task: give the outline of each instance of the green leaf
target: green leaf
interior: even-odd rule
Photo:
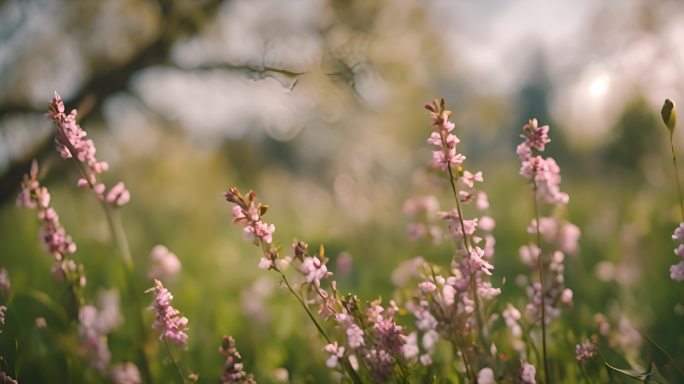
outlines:
[[[644,383],[655,384],[670,384],[667,380],[658,370],[654,362],[651,366],[648,372],[641,373],[635,370],[620,369],[612,366],[608,363],[604,363],[608,368],[614,371]]]

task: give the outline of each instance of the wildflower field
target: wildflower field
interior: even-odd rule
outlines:
[[[556,5],[520,0],[503,5],[305,0],[292,1],[160,1],[143,2],[0,2],[0,175],[0,383],[684,383],[684,202],[681,184],[684,141],[676,103],[684,98],[684,6],[670,2]]]

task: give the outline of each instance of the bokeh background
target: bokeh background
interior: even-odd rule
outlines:
[[[666,357],[644,335],[681,360],[684,354],[684,288],[669,278],[669,265],[677,262],[670,235],[680,220],[667,134],[658,114],[664,99],[684,100],[684,3],[662,0],[548,2],[528,0],[477,2],[428,1],[248,0],[0,1],[0,264],[9,270],[14,289],[56,292],[63,288],[50,278],[50,260],[37,243],[35,214],[14,205],[21,177],[35,157],[47,171],[45,179],[63,223],[80,248],[75,257],[86,265],[89,296],[117,284],[119,264],[102,212],[91,195],[74,187],[77,171],[53,152],[51,124],[43,116],[54,91],[59,91],[69,108],[79,107],[81,123],[98,147],[98,157],[112,165],[104,181],[125,180],[133,199],[121,212],[142,279],[152,246],[163,243],[180,257],[184,271],[167,284],[176,297],[175,304],[190,320],[190,347],[181,357],[182,365],[210,381],[218,378],[223,360],[216,351],[223,334],[235,334],[247,366],[261,382],[278,382],[286,368],[293,383],[328,379],[320,342],[293,299],[279,288],[276,276],[257,269],[258,249],[242,241],[221,193],[231,185],[254,190],[271,206],[266,220],[276,225],[276,238],[285,248],[295,236],[312,244],[324,243],[342,291],[356,292],[363,300],[393,296],[392,271],[403,261],[418,255],[446,264],[450,249],[406,240],[402,204],[407,197],[427,192],[424,175],[429,155],[429,118],[421,106],[435,97],[447,98],[470,170],[482,170],[497,228],[494,282],[503,288],[502,302],[519,302],[525,295],[515,278],[525,271],[516,252],[529,238],[525,229],[533,213],[529,188],[518,175],[517,145],[521,126],[532,116],[551,126],[550,153],[563,169],[563,188],[571,196],[565,215],[582,229],[581,250],[567,259],[567,285],[575,291],[575,308],[554,334],[582,338],[595,332],[594,313],[601,312],[635,335],[634,354],[616,353],[613,363],[645,367]],[[125,338],[111,337],[114,359],[127,357]],[[33,364],[42,365],[55,352],[37,345]],[[26,328],[42,309],[26,308]],[[444,209],[451,205],[446,188],[441,194]],[[573,344],[554,346],[566,349],[572,359]],[[684,147],[683,136],[676,132],[676,145]]]

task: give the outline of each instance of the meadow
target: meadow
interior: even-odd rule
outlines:
[[[682,126],[676,119],[679,77],[664,86],[656,68],[673,68],[677,59],[662,53],[649,78],[621,93],[619,71],[600,71],[585,62],[590,80],[560,76],[545,47],[526,52],[528,79],[512,86],[502,67],[486,67],[482,75],[467,58],[486,58],[488,54],[454,36],[468,36],[470,30],[431,29],[443,4],[429,9],[399,1],[402,6],[298,2],[292,5],[210,1],[192,18],[177,3],[121,6],[122,20],[140,26],[138,40],[130,38],[130,55],[119,59],[87,43],[91,72],[78,87],[68,87],[68,72],[51,74],[34,85],[20,71],[40,75],[40,67],[21,66],[22,50],[6,82],[0,82],[0,137],[4,154],[0,211],[0,382],[39,383],[171,383],[210,382],[233,383],[577,383],[684,382],[684,203],[681,192]],[[677,6],[620,7],[661,21],[654,48],[676,37]],[[216,30],[229,26],[245,41],[224,40],[227,57],[214,57]],[[85,25],[75,30],[57,26],[66,40],[107,28]],[[569,112],[562,100],[578,96],[588,99],[579,112]],[[598,23],[611,33],[643,32],[639,27]],[[57,15],[105,15],[92,5]],[[477,8],[455,8],[461,15],[482,17]],[[492,88],[490,81],[516,89]]]

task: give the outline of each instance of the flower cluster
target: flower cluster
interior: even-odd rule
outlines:
[[[251,374],[244,371],[241,355],[235,346],[235,339],[231,336],[224,336],[223,342],[220,351],[226,359],[221,377],[221,384],[256,384],[256,382]]]
[[[52,120],[57,131],[55,139],[55,146],[61,157],[65,159],[75,158],[80,163],[85,164],[85,168],[79,167],[83,176],[76,184],[80,187],[88,186],[95,192],[99,199],[117,207],[125,205],[130,199],[130,193],[122,182],[118,183],[105,194],[106,189],[105,185],[97,180],[98,175],[108,170],[109,166],[107,162],[97,160],[95,146],[92,140],[85,138],[87,134],[76,121],[77,117],[77,110],[73,109],[69,114],[65,114],[65,106],[59,94],[56,91],[49,105],[49,110],[46,116]]]
[[[675,230],[671,238],[679,244],[676,249],[675,247],[674,253],[681,259],[679,263],[675,264],[670,267],[670,276],[672,280],[679,281],[684,281],[684,223],[680,223],[680,224]]]
[[[576,345],[575,349],[576,357],[577,362],[584,362],[588,361],[592,359],[598,355],[598,349],[595,338],[591,338],[593,339],[588,339],[581,343]]]
[[[541,243],[530,243],[521,247],[519,253],[522,261],[532,270],[542,270],[550,272],[542,281],[534,282],[528,289],[529,303],[526,308],[529,321],[536,322],[543,318],[547,324],[560,315],[560,305],[571,306],[573,294],[571,290],[564,287],[564,263],[565,253],[574,253],[578,250],[579,227],[555,217],[542,217],[533,219],[527,229],[529,235],[537,235]],[[567,194],[560,192],[560,169],[552,158],[544,158],[539,155],[533,156],[533,152],[540,153],[545,150],[545,146],[550,140],[548,136],[549,126],[539,127],[536,119],[532,119],[522,128],[524,141],[517,147],[517,152],[521,159],[521,175],[530,180],[537,199],[541,199],[550,204],[560,206],[566,205],[569,199]]]
[[[524,142],[519,145],[516,151],[522,162],[520,172],[520,174],[532,182],[534,185],[537,197],[542,198],[549,204],[559,204],[564,205],[568,203],[569,199],[568,195],[560,191],[559,185],[561,181],[560,171],[559,167],[553,158],[544,158],[534,153],[539,153],[545,151],[545,144],[551,141],[548,136],[549,126],[538,127],[538,123],[536,119],[531,119],[523,128],[523,136]]]
[[[41,187],[37,179],[39,170],[37,162],[34,159],[29,173],[25,175],[22,184],[20,193],[17,200],[17,205],[38,210],[38,217],[42,224],[42,228],[40,232],[40,239],[46,251],[53,255],[57,261],[61,261],[66,254],[73,254],[76,250],[76,246],[60,224],[58,215],[54,209],[50,207],[51,197],[46,187]]]
[[[24,175],[20,193],[17,199],[17,205],[38,210],[37,216],[42,225],[38,236],[45,250],[55,257],[55,263],[52,267],[52,273],[57,281],[65,281],[80,287],[86,286],[86,279],[83,270],[83,266],[66,257],[74,253],[77,247],[60,223],[58,213],[50,206],[51,197],[47,188],[40,185],[38,178],[39,171],[37,162],[33,160],[29,173]]]
[[[329,353],[328,366],[335,367],[343,357],[348,356],[350,361],[358,361],[368,373],[374,382],[385,382],[390,378],[399,361],[404,357],[407,338],[404,333],[403,327],[398,325],[394,317],[400,308],[392,300],[386,308],[382,306],[380,300],[376,300],[368,304],[366,309],[362,310],[356,297],[350,296],[340,302],[343,308],[335,314],[335,319],[345,332],[346,336],[346,348],[335,343],[328,344],[324,349]]]
[[[151,308],[155,315],[155,320],[152,327],[160,332],[160,339],[166,339],[171,341],[180,346],[186,346],[188,338],[187,329],[188,319],[180,315],[180,311],[172,307],[171,303],[173,296],[163,285],[160,280],[154,279],[155,286],[147,290],[146,293],[151,292],[155,292],[155,297]]]
[[[261,242],[269,245],[272,241],[272,237],[275,227],[273,224],[267,224],[261,220],[261,216],[266,213],[268,206],[260,204],[255,206],[256,193],[252,190],[244,197],[237,188],[231,187],[224,195],[226,200],[236,205],[232,209],[233,219],[233,223],[243,225],[243,233],[246,239],[253,242],[258,245]]]
[[[556,250],[550,255],[548,266],[549,275],[545,276],[544,295],[545,320],[547,325],[561,314],[561,306],[570,307],[573,303],[573,291],[564,287],[564,260],[565,256],[563,252]],[[541,319],[542,301],[542,294],[541,285],[538,281],[527,288],[529,301],[526,307],[527,317],[529,321],[533,323]],[[531,270],[536,270],[538,267],[539,248],[535,245],[531,244],[521,248],[521,258],[527,263]],[[533,250],[533,257],[528,256],[526,249]]]
[[[430,111],[432,122],[434,129],[427,141],[439,149],[433,151],[432,159],[434,167],[444,170],[450,169],[455,165],[460,165],[467,158],[461,154],[456,154],[456,146],[460,141],[456,136],[451,133],[455,127],[455,124],[449,120],[451,111],[445,109],[445,99],[439,101],[435,100],[430,104],[426,104],[425,108]]]
[[[419,362],[423,365],[430,365],[438,340],[443,339],[453,344],[463,363],[459,368],[474,381],[482,375],[481,382],[494,382],[493,370],[480,366],[490,359],[479,354],[483,348],[486,357],[497,348],[486,340],[487,331],[482,305],[500,294],[500,289],[493,287],[489,279],[494,269],[492,262],[495,242],[492,232],[496,222],[484,213],[490,206],[485,192],[477,190],[476,185],[485,181],[482,172],[473,172],[463,169],[465,156],[456,153],[455,146],[459,141],[453,134],[454,124],[450,121],[451,111],[446,110],[445,103],[442,98],[424,106],[430,113],[433,129],[428,142],[440,148],[433,152],[433,165],[447,172],[456,206],[451,210],[441,211],[436,197],[430,196],[408,198],[404,205],[404,212],[413,217],[419,216],[422,222],[410,224],[408,233],[410,238],[430,237],[436,246],[444,240],[452,240],[456,248],[448,269],[427,263],[421,258],[414,259],[395,271],[393,279],[400,288],[415,279],[415,284],[408,295],[409,299],[405,304],[406,309],[414,316],[417,330],[408,334],[403,350],[404,357],[409,363]],[[463,213],[464,207],[473,204],[480,213],[480,217],[466,218]],[[443,225],[438,227],[432,218],[440,220]],[[480,343],[479,348],[474,342],[478,336]]]

